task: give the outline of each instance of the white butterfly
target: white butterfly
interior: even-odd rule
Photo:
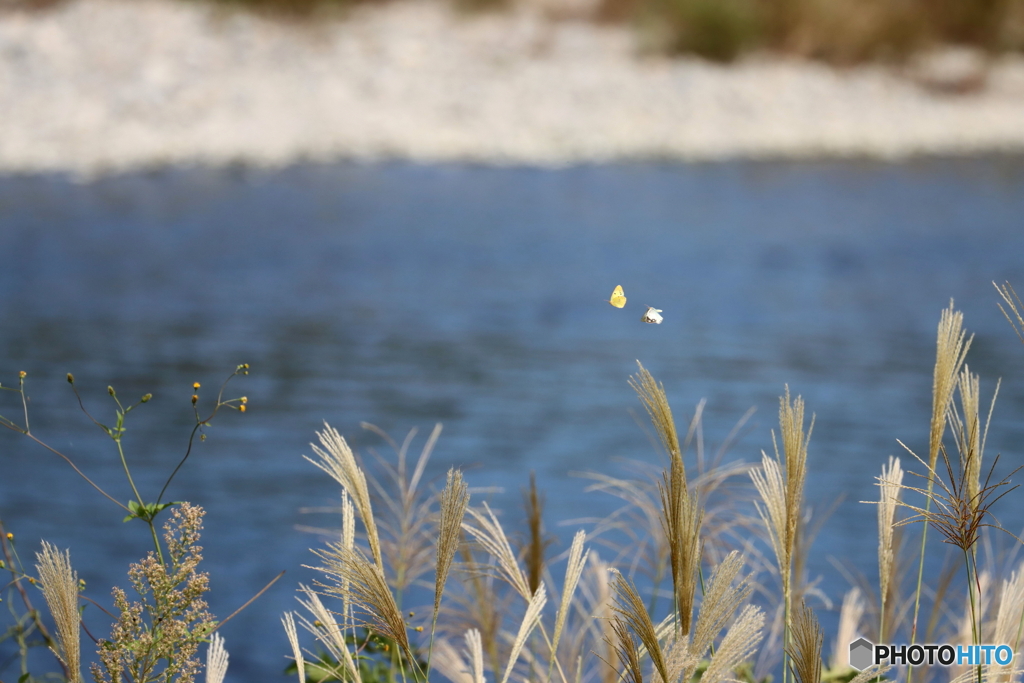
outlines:
[[[650,323],[661,324],[663,317],[659,314],[663,312],[662,309],[658,309],[649,306],[641,318],[641,322]]]

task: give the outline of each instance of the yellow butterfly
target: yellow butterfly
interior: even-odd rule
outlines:
[[[661,324],[664,318],[659,314],[663,312],[662,309],[657,309],[653,307],[648,307],[641,319],[642,322],[649,323]]]
[[[623,289],[621,285],[617,285],[613,291],[611,296],[608,302],[613,306],[617,308],[623,308],[627,302],[627,298],[625,297]]]

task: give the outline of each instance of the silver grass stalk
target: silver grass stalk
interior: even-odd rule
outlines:
[[[451,468],[448,473],[446,485],[440,496],[440,518],[436,551],[435,592],[427,660],[427,675],[429,676],[433,652],[433,644],[442,595],[454,556],[459,546],[462,523],[469,500],[468,485],[463,480],[461,471]]]
[[[804,402],[800,396],[791,402],[788,385],[785,388],[785,396],[780,398],[780,429],[785,457],[787,532],[786,541],[791,559],[798,540],[800,519],[802,512],[803,493],[806,476],[806,463],[808,446],[814,424],[814,416],[805,434],[803,429],[804,417]],[[775,459],[779,459],[777,451]],[[791,570],[787,567],[787,574]]]
[[[462,528],[468,533],[482,546],[484,550],[498,561],[498,574],[522,597],[528,602],[534,598],[530,590],[528,578],[520,566],[502,527],[488,504],[483,502],[484,513],[470,507],[467,510],[478,526],[463,523]]]
[[[210,640],[210,644],[207,651],[206,674],[206,683],[223,683],[228,666],[229,655],[224,646],[224,638],[218,633],[214,633]],[[300,681],[304,680],[301,676],[301,669],[300,672]],[[291,629],[294,631],[294,622]]]
[[[347,643],[344,633],[334,618],[331,611],[327,609],[316,592],[308,586],[301,584],[299,589],[308,599],[296,598],[299,602],[313,618],[311,633],[328,649],[337,654],[336,658],[342,659],[341,650],[347,650]]]
[[[292,650],[297,669],[297,674],[299,683],[305,683],[306,679],[305,674],[305,662],[298,640],[294,617],[292,612],[285,612],[282,618],[282,623]]]
[[[545,588],[542,584],[532,598],[529,603],[510,653],[509,658],[501,683],[507,683],[516,662],[530,634],[537,625],[540,619],[542,611],[547,601]]]
[[[304,455],[304,457],[331,476],[351,495],[366,530],[367,538],[374,560],[383,572],[383,564],[377,527],[374,519],[370,497],[365,474],[357,463],[353,452],[343,437],[333,428],[325,422],[325,429],[317,434],[323,449],[311,443],[314,453],[320,458],[319,462]]]
[[[621,665],[623,672],[621,676],[631,683],[643,683],[643,667],[641,663],[641,655],[638,645],[628,624],[624,618],[617,616],[608,620],[609,627],[614,637],[606,640],[614,652],[618,662],[604,661],[613,671],[618,671]]]
[[[957,377],[973,338],[967,338],[963,328],[963,313],[954,310],[952,299],[948,308],[942,311],[937,329],[936,358],[933,374],[933,401],[929,434],[929,455],[928,459],[929,477],[926,494],[926,512],[930,511],[935,476],[935,467],[943,437],[952,396]],[[914,609],[911,625],[911,645],[916,643],[928,526],[926,522],[922,530],[917,585],[915,590]],[[907,683],[912,683],[914,668],[910,667],[907,674]]]
[[[637,361],[639,368],[637,375],[630,378],[629,383],[636,392],[648,413],[663,445],[673,461],[682,460],[682,451],[676,430],[675,424],[663,385],[655,381],[650,372],[645,369],[641,363]]]
[[[990,642],[1010,645],[1015,654],[1019,651],[1020,628],[1024,614],[1024,562],[1022,562],[1016,571],[1011,574],[1010,578],[1002,581],[1000,597],[993,637]],[[988,679],[996,683],[1011,683],[1020,671],[1019,664],[1015,672],[1013,663],[1002,666],[995,664],[989,665]]]
[[[993,282],[993,284],[1008,307],[1015,317],[1013,319],[1004,307],[1000,304],[997,304],[1021,341],[1024,342],[1024,304],[1016,293],[1011,285],[1007,282],[1000,286]]]
[[[789,653],[795,677],[798,683],[820,683],[822,666],[821,654],[823,642],[823,632],[811,608],[802,600],[800,607],[796,609],[793,616],[792,637]]]
[[[346,489],[342,489],[342,530],[341,541],[343,546],[347,549],[351,550],[355,544],[355,513],[353,503]]]
[[[349,552],[355,548],[355,513],[352,499],[343,487],[342,492],[342,527],[341,544]],[[341,587],[342,607],[342,615],[344,623],[348,625],[352,618],[348,581],[343,578]]]
[[[713,643],[715,638],[733,616],[740,605],[748,599],[752,591],[751,577],[743,577],[735,587],[732,584],[744,566],[744,556],[735,550],[725,557],[715,570],[707,586],[698,616],[691,647],[692,653],[698,660],[703,657]]]
[[[946,417],[957,382],[957,378],[974,336],[967,338],[963,326],[963,313],[954,310],[952,300],[949,308],[942,311],[938,328],[936,362],[933,375],[933,402],[929,440],[929,469],[934,471],[946,424]]]
[[[684,636],[678,631],[673,631],[670,635],[664,646],[666,657],[666,665],[669,676],[669,683],[691,680],[694,672],[700,661],[698,657],[692,652],[688,638]],[[655,670],[654,683],[658,683],[659,676]]]
[[[990,405],[987,419],[983,427],[980,420],[980,384],[979,375],[971,374],[966,364],[958,379],[958,386],[961,399],[962,415],[955,409],[955,405],[951,400],[948,419],[954,435],[962,466],[966,471],[966,489],[967,499],[973,511],[976,511],[980,501],[980,478],[986,438],[1001,381],[997,382]]]
[[[465,641],[468,649],[460,654],[450,642],[445,639],[438,640],[435,661],[437,670],[453,683],[486,683],[483,674],[483,653],[481,636],[479,630],[471,629],[465,633]],[[463,655],[469,655],[468,663]]]
[[[480,631],[476,629],[469,629],[465,635],[465,639],[472,666],[472,683],[485,683],[482,640]]]
[[[584,552],[583,546],[586,536],[585,531],[579,530],[574,537],[570,550],[559,608],[557,613],[551,648],[551,660],[549,666],[549,677],[556,658],[558,646],[572,599],[575,592],[588,557],[590,551]]]
[[[662,524],[669,546],[674,591],[679,618],[677,624],[682,634],[690,635],[693,605],[702,552],[701,532],[704,510],[695,496],[689,491],[682,451],[672,413],[665,390],[638,361],[639,370],[636,376],[630,378],[630,383],[643,403],[662,442],[670,457],[670,465],[659,486],[662,505]],[[698,410],[686,438],[687,444],[700,423]]]
[[[659,485],[661,492],[664,530],[669,544],[671,568],[678,615],[677,625],[683,635],[690,635],[693,609],[703,547],[700,531],[703,523],[704,511],[697,498],[687,490],[682,467],[672,466],[669,472],[665,473],[663,482]]]
[[[761,640],[764,623],[764,613],[756,606],[746,605],[725,636],[701,679],[701,683],[720,683],[734,678],[733,672],[738,665],[748,660],[755,651]]]
[[[611,609],[613,602],[611,592],[610,569],[608,564],[601,559],[598,552],[589,552],[589,563],[584,576],[581,590],[587,595],[589,608],[586,613],[591,619],[591,628],[595,634],[594,640],[605,644],[604,655],[597,656],[608,665],[603,668],[604,675],[601,679],[602,683],[617,683],[619,670],[616,633],[612,627]]]
[[[897,457],[889,456],[888,468],[883,465],[881,478],[879,478],[880,498],[877,511],[879,544],[878,549],[880,600],[880,615],[879,642],[884,642],[885,610],[893,571],[894,559],[893,539],[895,512],[899,501],[904,473]]]
[[[768,531],[770,541],[780,569],[780,575],[784,575],[784,567],[790,566],[790,546],[786,543],[787,533],[787,521],[786,488],[780,463],[762,451],[762,468],[750,470],[750,476],[763,502],[754,504]]]
[[[765,507],[757,506],[758,511],[765,523],[776,555],[783,589],[784,628],[783,633],[784,653],[788,650],[793,592],[792,587],[793,559],[800,533],[800,524],[806,468],[807,451],[814,423],[813,415],[806,434],[804,430],[804,403],[800,395],[792,401],[787,384],[784,396],[780,397],[779,423],[783,448],[781,455],[773,435],[775,454],[774,460],[763,454],[762,471],[751,471],[751,477],[763,500]],[[787,672],[785,662],[782,675],[785,682]],[[783,475],[783,454],[785,466]]]
[[[341,581],[349,581],[348,593],[353,604],[369,617],[372,629],[396,642],[410,662],[414,662],[405,623],[381,568],[364,556],[359,549],[348,550],[336,544],[329,544],[327,551],[316,551],[326,564],[321,570],[338,581],[339,587],[328,587],[329,592],[339,593]]]
[[[451,643],[444,639],[439,639],[435,644],[433,663],[436,670],[453,683],[475,683],[469,666],[460,654],[456,650]]]
[[[70,561],[70,552],[62,553],[50,543],[43,541],[42,552],[36,554],[38,563],[36,567],[46,602],[56,625],[58,647],[52,651],[65,667],[71,683],[81,683],[80,634],[80,617],[78,609],[78,575],[73,571]]]
[[[467,483],[463,480],[461,471],[451,468],[448,473],[446,485],[441,494],[440,501],[440,520],[438,534],[435,588],[433,618],[435,625],[444,588],[453,559],[458,547],[462,523],[470,498]]]
[[[314,621],[310,622],[302,617],[303,626],[321,642],[335,659],[343,663],[350,679],[356,683],[362,683],[360,672],[353,659],[343,632],[334,619],[330,611],[324,606],[317,593],[307,586],[300,585],[300,591],[306,594],[307,600],[298,599],[305,609],[314,617]]]
[[[624,575],[618,574],[615,579],[613,589],[616,595],[616,602],[612,609],[616,614],[620,616],[632,631],[637,636],[649,655],[659,675],[664,682],[670,680],[664,653],[659,641],[659,635],[642,600],[635,587]]]
[[[839,622],[836,639],[833,646],[832,659],[833,667],[845,670],[850,668],[849,655],[849,644],[858,638],[860,631],[860,625],[865,609],[865,604],[859,588],[853,587],[845,594],[840,611]]]

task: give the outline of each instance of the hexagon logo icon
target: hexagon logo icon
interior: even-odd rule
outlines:
[[[864,638],[859,638],[858,640],[851,642],[850,646],[849,661],[851,667],[859,671],[862,671],[872,665],[873,661],[872,652],[873,654],[873,644]]]

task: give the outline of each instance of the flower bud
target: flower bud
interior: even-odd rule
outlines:
[[[152,393],[146,393],[141,399],[141,403],[146,403],[150,401],[152,397]]]
[[[73,384],[74,383],[74,379],[73,374],[69,372],[68,374],[67,372],[67,380],[69,384]]]

